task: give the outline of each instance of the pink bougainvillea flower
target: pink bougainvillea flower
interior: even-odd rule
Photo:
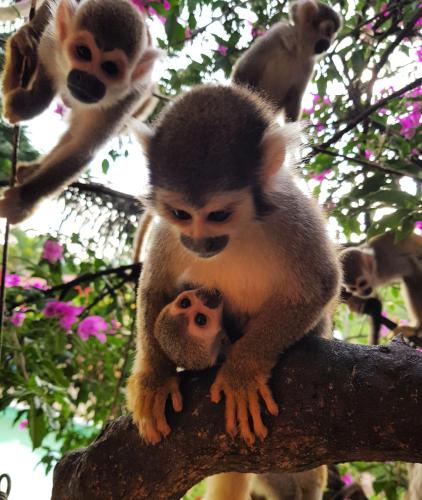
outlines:
[[[380,332],[380,336],[383,337],[388,336],[390,332],[390,331],[385,325],[381,325]]]
[[[188,40],[192,38],[192,31],[190,27],[186,27],[185,30],[185,39]]]
[[[312,93],[313,99],[312,97],[313,101],[313,104],[316,104],[318,101],[319,103],[320,97],[318,93]]]
[[[52,240],[46,240],[44,244],[43,249],[42,258],[47,260],[51,263],[55,263],[63,257],[63,246],[56,241]]]
[[[70,330],[72,326],[77,320],[78,315],[84,310],[84,306],[74,306],[71,302],[53,301],[48,302],[43,311],[44,317],[55,317],[59,318],[59,323],[61,327],[68,331]]]
[[[223,56],[226,56],[227,54],[228,48],[225,46],[221,44],[218,47],[217,51]]]
[[[368,149],[365,149],[364,154],[365,158],[369,159],[373,159],[375,156],[374,152]]]
[[[59,102],[57,102],[55,107],[54,112],[55,113],[59,115],[63,118],[64,114],[65,116],[66,109],[63,103]]]
[[[332,169],[326,169],[320,173],[312,175],[311,178],[316,181],[321,182],[332,172]]]
[[[419,27],[422,26],[422,17],[418,19],[415,24],[415,27]]]
[[[323,103],[326,105],[331,105],[332,103],[332,102],[328,96],[324,96],[323,99]]]
[[[408,115],[402,118],[399,118],[399,122],[401,125],[400,134],[406,138],[410,139],[415,135],[415,130],[421,123],[421,119],[422,115],[419,107],[419,103],[415,103],[412,107],[412,111],[410,111]]]
[[[415,224],[415,228],[421,231],[422,231],[422,221],[416,221]]]
[[[171,5],[169,1],[167,0],[163,0],[163,5],[165,10],[169,10],[171,7]]]
[[[29,424],[28,419],[26,419],[22,420],[18,425],[18,428],[21,430],[25,429],[28,425]]]
[[[18,327],[22,326],[23,323],[26,315],[25,312],[21,311],[14,311],[10,319],[10,321],[14,326]]]
[[[145,5],[145,1],[141,0],[131,0],[132,4],[136,6],[141,12],[145,12],[146,10]]]
[[[325,129],[325,125],[319,120],[317,120],[315,124],[315,127],[318,133],[324,130]]]
[[[386,115],[387,113],[387,109],[385,108],[379,108],[378,113],[381,115]]]
[[[113,335],[117,332],[116,331],[122,327],[122,324],[118,321],[114,319],[111,319],[110,323],[110,327],[107,333]]]
[[[309,114],[312,114],[314,112],[314,108],[312,106],[309,108],[305,108],[303,109],[303,113],[311,115]]]
[[[349,473],[347,473],[341,476],[341,480],[343,481],[346,486],[349,486],[353,484],[354,480],[353,481],[353,476]]]
[[[380,13],[382,13],[384,17],[388,17],[389,16],[389,12],[387,8],[388,6],[388,4],[387,3],[383,3],[380,8]]]
[[[89,316],[83,319],[78,325],[77,332],[83,341],[87,341],[90,336],[94,336],[102,343],[106,343],[106,336],[105,331],[107,330],[108,326],[107,322],[100,316],[94,316]]]
[[[5,284],[6,288],[8,288],[18,286],[21,284],[21,278],[20,276],[16,274],[12,274],[6,273],[5,280]]]
[[[422,62],[422,46],[420,47],[419,48],[416,53],[417,55],[418,61],[421,62]]]
[[[48,283],[46,279],[38,277],[32,277],[24,280],[24,287],[27,288],[33,288],[41,290],[45,290],[48,289]]]

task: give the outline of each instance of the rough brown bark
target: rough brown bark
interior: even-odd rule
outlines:
[[[272,385],[275,398],[280,404],[280,414],[276,418],[265,415],[270,433],[263,443],[258,442],[250,449],[238,439],[232,440],[224,432],[224,404],[215,405],[210,402],[208,393],[215,371],[182,374],[184,408],[181,414],[168,413],[173,432],[160,445],[153,447],[142,443],[129,417],[122,417],[111,423],[89,447],[65,455],[55,469],[52,500],[179,499],[187,489],[206,476],[223,471],[250,471],[259,472],[279,470],[298,471],[321,464],[357,460],[373,461],[398,460],[422,462],[422,354],[400,343],[374,347],[352,345],[309,337],[284,354],[274,370]]]

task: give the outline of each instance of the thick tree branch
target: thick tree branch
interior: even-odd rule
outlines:
[[[277,418],[266,416],[269,434],[263,443],[258,442],[250,449],[238,439],[232,440],[224,433],[224,404],[214,405],[209,400],[209,388],[216,370],[205,371],[200,374],[186,373],[182,374],[183,411],[179,414],[168,411],[172,434],[156,447],[143,445],[129,417],[121,417],[108,426],[88,448],[72,452],[64,456],[55,469],[52,500],[92,500],[179,499],[188,488],[206,476],[223,471],[261,472],[275,470],[297,471],[327,463],[361,460],[401,460],[422,462],[422,426],[420,416],[422,401],[422,354],[398,342],[387,346],[369,347],[309,337],[287,352],[275,368],[272,383],[274,395],[282,410]]]

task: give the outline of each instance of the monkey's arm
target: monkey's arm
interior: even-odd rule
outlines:
[[[296,121],[300,119],[302,106],[302,98],[307,84],[307,80],[304,85],[299,85],[297,84],[289,90],[287,94],[283,99],[283,103],[279,103],[280,107],[284,105],[285,109],[285,113],[287,121]]]
[[[234,344],[211,389],[211,398],[213,402],[219,402],[221,392],[224,392],[226,400],[226,430],[232,436],[236,435],[238,423],[241,436],[250,445],[255,441],[255,435],[262,439],[267,435],[267,430],[262,421],[258,397],[261,396],[269,412],[273,415],[277,415],[278,409],[267,383],[278,356],[314,328],[320,332],[320,322],[326,322],[327,316],[326,308],[335,295],[338,288],[339,273],[337,267],[327,262],[324,275],[318,284],[309,282],[308,293],[293,299],[282,293],[272,296],[262,307],[259,312],[249,320],[244,335]],[[253,429],[252,433],[249,423],[249,413],[252,417]]]
[[[4,195],[4,199],[0,200],[0,217],[7,217],[10,223],[18,223],[30,215],[39,201],[44,197],[54,193],[77,176],[93,157],[97,150],[121,127],[123,118],[129,113],[138,96],[138,92],[132,92],[126,99],[107,109],[97,109],[73,112],[70,127],[56,146],[47,156],[42,159],[39,169],[19,186],[7,190]]]

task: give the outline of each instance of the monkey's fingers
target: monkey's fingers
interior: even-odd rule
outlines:
[[[165,437],[170,434],[171,430],[166,419],[165,412],[165,407],[167,399],[169,395],[168,391],[163,388],[155,396],[153,400],[152,409],[152,413],[153,419],[156,424],[156,428],[159,433]]]
[[[31,207],[26,206],[23,202],[20,196],[20,191],[19,187],[15,187],[7,190],[4,194],[4,198],[0,200],[0,218],[3,217],[8,219],[9,223],[14,224],[21,222],[29,216],[31,212]]]
[[[277,416],[279,411],[278,406],[274,400],[271,392],[267,385],[265,377],[258,377],[257,381],[258,385],[258,391],[264,401],[267,408],[271,415]]]
[[[405,325],[403,325],[396,327],[393,331],[394,335],[398,335],[400,334],[405,337],[409,338],[417,335],[417,329],[414,327],[409,326]]]
[[[177,387],[171,390],[171,395],[172,403],[174,411],[178,412],[182,411],[183,407],[183,400],[178,385],[177,386]]]
[[[248,389],[248,397],[249,411],[252,417],[253,422],[254,432],[259,439],[262,440],[267,436],[268,432],[267,428],[265,426],[262,421],[261,414],[261,409],[259,404],[257,392],[253,389]]]
[[[210,389],[211,402],[215,403],[219,403],[221,398],[222,384],[219,375],[217,375],[217,377]]]
[[[247,399],[245,393],[242,391],[235,395],[236,400],[236,404],[237,416],[239,424],[240,429],[240,433],[243,439],[244,439],[248,446],[252,446],[255,442],[255,438],[254,434],[250,430],[247,405]]]

